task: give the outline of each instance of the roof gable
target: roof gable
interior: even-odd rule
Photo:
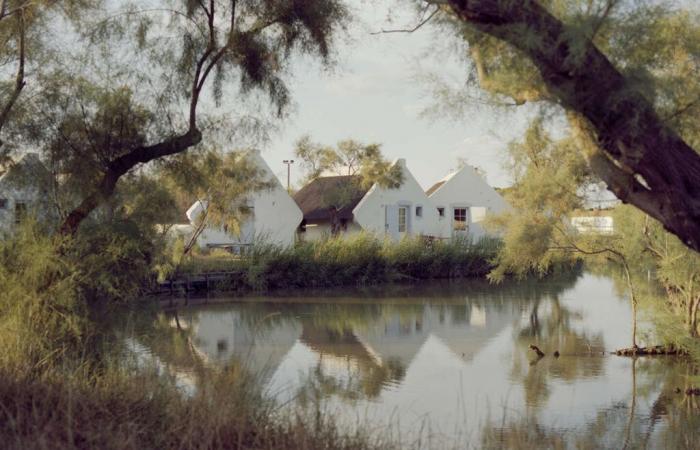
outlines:
[[[491,186],[487,182],[473,167],[467,165],[457,171],[450,174],[437,183],[426,192],[429,197],[439,206],[451,203],[460,202],[468,204],[472,206],[484,206],[488,207],[495,212],[500,212],[509,207],[504,198]]]
[[[426,191],[426,195],[430,196],[431,195],[435,192],[443,185],[444,185],[445,181],[439,181],[432,186]]]

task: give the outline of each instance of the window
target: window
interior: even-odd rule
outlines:
[[[422,213],[423,209],[422,206],[416,206],[415,213],[416,217],[422,217]]]
[[[456,231],[467,231],[467,208],[455,208],[453,214],[453,229]]]
[[[8,200],[5,198],[0,198],[0,209],[6,209],[7,207]]]
[[[440,217],[444,217],[445,209],[443,207],[439,207],[437,208],[439,216]]]
[[[25,203],[21,202],[16,202],[15,205],[15,224],[19,224],[26,217],[27,207]]]
[[[407,231],[407,208],[405,207],[399,207],[398,212],[398,232],[403,233]]]

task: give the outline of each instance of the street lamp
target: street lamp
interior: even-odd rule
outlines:
[[[291,164],[295,163],[294,162],[294,160],[283,160],[283,163],[287,165],[287,191],[290,192],[290,170]]]

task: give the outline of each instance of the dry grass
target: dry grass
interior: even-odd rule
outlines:
[[[210,378],[191,396],[185,395],[158,377],[149,375],[127,376],[117,373],[104,373],[97,376],[55,373],[32,379],[2,368],[0,372],[3,382],[0,386],[0,440],[4,449],[71,449],[76,448],[125,449],[307,449],[315,448],[346,449],[391,448],[390,444],[363,434],[344,434],[328,419],[310,419],[301,413],[283,417],[271,402],[261,396],[253,380],[234,370],[227,370]]]

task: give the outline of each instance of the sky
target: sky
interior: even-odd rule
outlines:
[[[420,113],[436,102],[430,95],[431,84],[423,79],[429,73],[461,84],[466,78],[465,61],[455,52],[430,52],[436,45],[436,28],[426,26],[413,33],[371,34],[382,29],[411,27],[417,22],[412,12],[392,9],[390,1],[358,1],[353,11],[358,21],[349,31],[350,39],[339,46],[337,65],[329,72],[306,60],[299,60],[293,68],[294,75],[289,84],[295,100],[294,111],[282,129],[263,150],[263,156],[282,182],[286,185],[286,167],[281,161],[293,158],[294,142],[307,133],[313,141],[329,145],[348,138],[368,143],[380,143],[387,159],[405,158],[409,169],[425,189],[457,168],[457,158],[465,158],[469,164],[480,167],[486,172],[487,180],[492,186],[503,187],[510,184],[510,178],[503,166],[507,142],[522,135],[527,122],[527,109],[505,114],[487,107],[467,106],[467,113],[458,119],[437,117],[424,118]],[[298,185],[302,174],[299,164],[292,165],[292,185]],[[394,23],[386,22],[390,10]]]

